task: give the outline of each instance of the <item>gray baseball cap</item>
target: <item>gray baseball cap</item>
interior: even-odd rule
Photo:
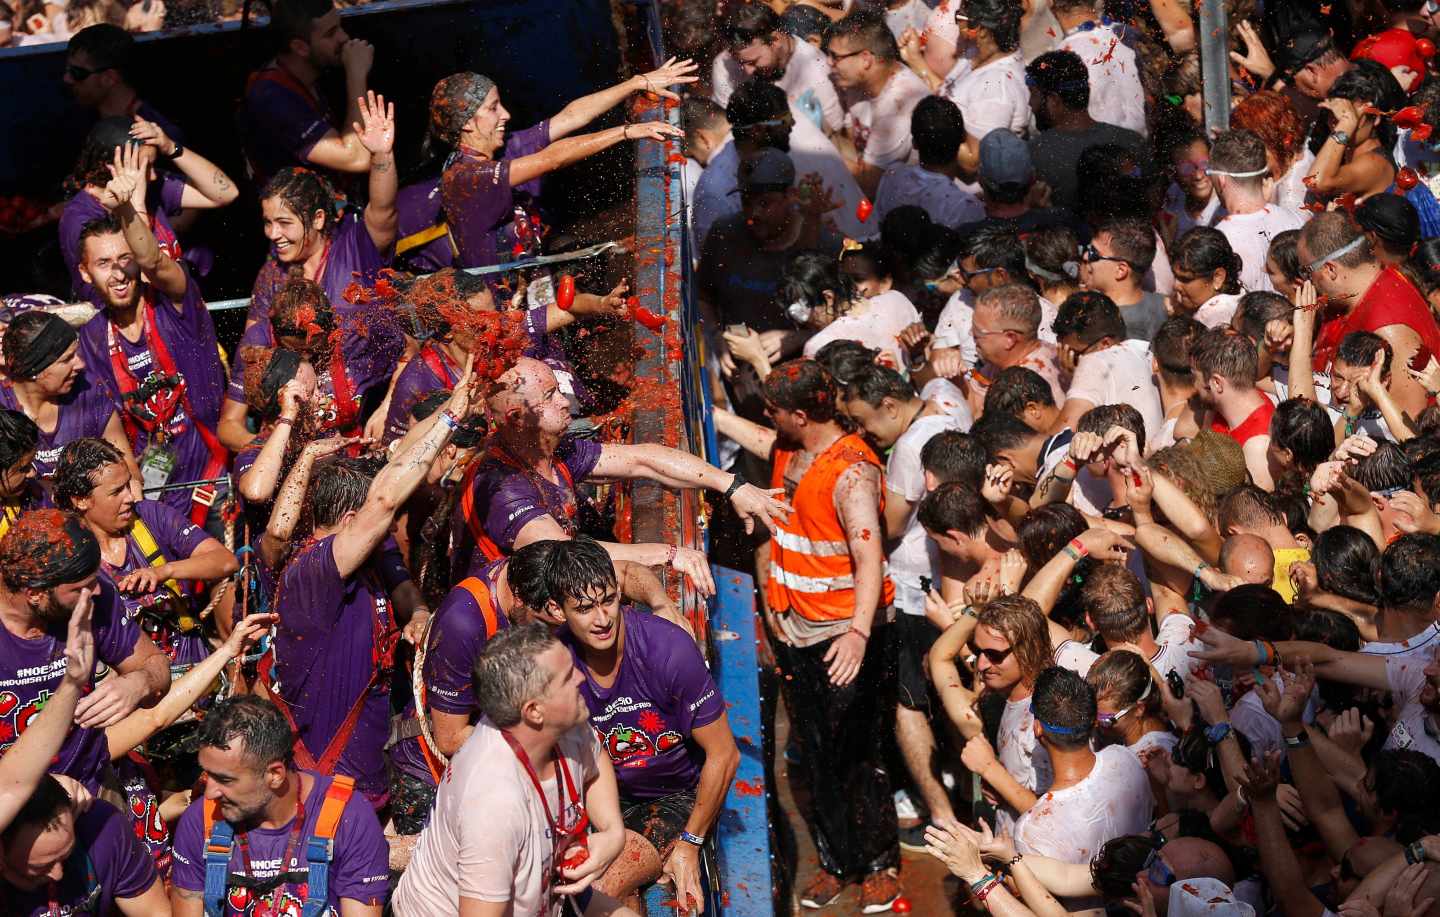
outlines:
[[[979,147],[979,177],[987,183],[996,186],[1011,185],[1029,185],[1034,177],[1034,166],[1027,143],[1007,129],[997,128],[988,133],[981,141]]]

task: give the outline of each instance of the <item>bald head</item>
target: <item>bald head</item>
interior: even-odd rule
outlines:
[[[1214,878],[1233,888],[1235,880],[1234,867],[1222,848],[1210,841],[1194,837],[1182,837],[1169,842],[1162,848],[1162,853],[1177,879]]]
[[[1269,585],[1273,580],[1275,560],[1272,548],[1263,538],[1252,534],[1238,534],[1227,538],[1222,545],[1219,561],[1222,571],[1240,577],[1246,584]]]
[[[494,383],[487,401],[487,409],[492,420],[512,432],[537,432],[557,435],[565,431],[571,420],[568,400],[560,389],[555,372],[544,362],[528,357],[522,357]]]

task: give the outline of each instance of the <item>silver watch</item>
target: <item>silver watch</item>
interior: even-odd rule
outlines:
[[[1350,142],[1351,138],[1350,134],[1342,130],[1331,131],[1330,138],[1342,146],[1348,146]]]

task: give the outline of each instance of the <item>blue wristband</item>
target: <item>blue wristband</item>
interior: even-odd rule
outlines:
[[[679,840],[683,841],[698,847],[702,847],[705,842],[704,837],[682,830],[679,836]]]

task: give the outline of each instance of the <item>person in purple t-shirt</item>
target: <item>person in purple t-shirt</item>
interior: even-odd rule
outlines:
[[[64,449],[54,479],[54,496],[58,506],[76,513],[100,543],[102,576],[119,591],[128,616],[136,620],[172,662],[172,675],[189,668],[207,657],[211,650],[200,626],[198,604],[208,592],[194,593],[192,583],[214,584],[238,570],[238,560],[225,546],[187,518],[161,502],[135,499],[132,474],[117,449],[102,439],[84,438],[69,443]]]
[[[138,472],[130,443],[112,396],[86,378],[77,333],[61,317],[42,311],[31,311],[16,317],[5,329],[0,349],[5,358],[5,384],[0,384],[0,406],[20,412],[36,425],[38,437],[32,458],[35,474],[48,483],[64,444],[80,437],[102,437],[120,450],[130,468]]]
[[[580,536],[554,545],[546,566],[546,617],[563,623],[558,638],[571,650],[576,668],[585,676],[582,689],[592,725],[616,768],[628,854],[616,859],[595,887],[622,900],[643,886],[663,877],[671,883],[682,908],[703,900],[700,879],[699,850],[715,822],[738,766],[739,755],[721,696],[693,639],[682,629],[655,616],[620,606],[620,591],[611,557],[595,540]]]
[[[101,118],[121,116],[128,118],[136,116],[158,124],[168,136],[183,144],[184,136],[176,125],[141,98],[130,82],[135,40],[131,33],[116,25],[105,22],[85,27],[71,36],[66,48],[65,67],[62,77],[65,89],[77,105],[92,110]]]
[[[142,168],[138,175],[144,182],[133,198],[163,250],[177,262],[182,256],[176,226],[183,212],[222,207],[232,203],[238,195],[237,188],[224,172],[197,152],[185,148],[169,136],[161,126],[136,116],[103,118],[91,129],[67,185],[74,195],[66,202],[59,224],[60,251],[71,274],[72,286],[78,298],[88,298],[91,290],[78,273],[78,238],[85,224],[104,217],[108,211],[101,201],[105,186],[109,181],[117,150],[127,146],[136,146]],[[179,173],[155,170],[156,160],[164,156]]]
[[[252,180],[261,187],[283,169],[300,166],[325,170],[333,180],[368,171],[371,166],[370,152],[360,140],[354,126],[360,122],[359,100],[366,95],[368,77],[375,55],[370,43],[347,36],[338,11],[332,0],[279,0],[271,6],[270,30],[278,52],[272,61],[248,77],[238,123]],[[338,67],[345,71],[346,117],[336,120],[319,85],[323,73]]]
[[[144,487],[155,490],[173,482],[212,481],[222,476],[230,457],[214,435],[224,383],[215,328],[198,288],[185,269],[161,250],[146,221],[132,203],[142,184],[138,159],[132,146],[117,154],[116,176],[107,184],[102,202],[112,213],[83,227],[79,240],[81,276],[93,285],[92,302],[103,310],[80,329],[81,349],[89,375],[102,382],[115,399],[139,462]],[[219,483],[163,490],[162,500],[214,533],[223,532]]]
[[[92,801],[88,810],[81,812],[58,781],[47,776],[3,833],[4,869],[0,884],[0,901],[5,901],[5,913],[14,917],[46,917],[58,914],[120,914],[126,917],[146,917],[167,912],[168,900],[149,851],[132,831],[126,817],[107,801]]]
[[[723,493],[749,528],[757,523],[773,528],[773,521],[791,511],[775,491],[762,490],[681,450],[653,444],[615,445],[565,435],[571,419],[570,407],[552,369],[538,360],[522,358],[498,379],[486,408],[495,427],[490,452],[467,473],[454,523],[456,537],[455,570],[472,575],[488,562],[537,540],[564,539],[576,534],[577,486],[587,479],[650,479],[669,487],[711,489]],[[702,593],[714,594],[708,559],[700,551],[672,545],[606,543],[606,549],[615,560],[628,560],[649,566],[667,565],[688,576]]]
[[[0,755],[57,688],[64,674],[64,648],[60,628],[87,590],[93,590],[93,629],[97,661],[109,669],[92,692],[81,701],[76,713],[76,727],[65,740],[52,770],[71,776],[95,792],[109,758],[104,731],[141,705],[152,706],[170,685],[169,661],[127,615],[113,587],[98,579],[100,552],[97,540],[79,521],[57,510],[44,508],[23,514],[0,541],[0,684],[0,693],[8,699],[0,719]]]
[[[270,692],[297,730],[296,759],[302,767],[354,776],[358,788],[380,809],[389,797],[383,752],[390,729],[390,680],[399,628],[404,621],[410,640],[423,631],[428,612],[418,608],[418,590],[405,603],[391,600],[404,567],[397,571],[380,549],[399,510],[422,481],[460,423],[470,413],[472,378],[468,367],[447,408],[417,425],[393,459],[371,479],[367,460],[336,457],[292,470],[273,512],[270,530],[277,529],[277,517],[296,517],[302,495],[313,525],[310,539],[291,556],[281,575],[274,606],[281,620],[276,637]]]
[[[295,767],[290,757],[295,737],[281,712],[272,703],[253,695],[239,695],[218,703],[202,722],[199,738],[199,763],[206,776],[206,793],[187,808],[176,827],[171,902],[174,917],[199,917],[206,912],[205,807],[213,807],[215,822],[228,822],[234,833],[223,901],[214,901],[219,916],[234,917],[266,913],[275,915],[300,913],[310,891],[310,868],[306,842],[317,833],[317,824],[335,778]],[[379,917],[388,894],[389,849],[375,813],[358,793],[345,797],[335,829],[324,904],[314,912],[321,917]]]
[[[647,91],[678,100],[665,86],[696,82],[694,62],[669,60],[657,70],[574,101],[552,117],[506,140],[505,131],[510,114],[501,104],[498,86],[490,79],[472,71],[453,74],[439,81],[432,92],[430,110],[430,140],[435,147],[451,150],[440,180],[440,199],[457,254],[456,263],[463,267],[481,267],[503,262],[512,255],[512,246],[533,254],[534,228],[527,213],[524,227],[514,225],[517,202],[514,191],[546,175],[630,139],[661,141],[682,135],[678,128],[660,120],[631,124],[573,137],[568,136],[637,92]]]
[[[34,421],[18,410],[0,409],[0,538],[24,511],[39,506],[42,496],[36,483],[38,475],[33,463],[38,449],[39,431]]]

